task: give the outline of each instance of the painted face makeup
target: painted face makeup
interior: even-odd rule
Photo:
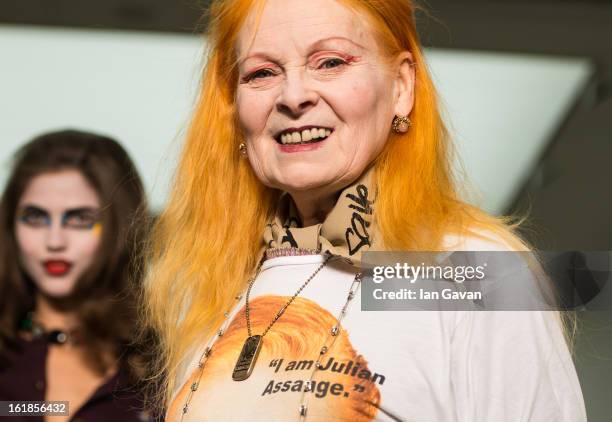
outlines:
[[[16,215],[15,232],[19,248],[21,264],[41,293],[53,297],[62,297],[70,294],[79,278],[90,266],[100,241],[101,227],[98,217],[100,205],[96,192],[77,170],[66,170],[56,173],[46,173],[33,178],[20,199]]]
[[[90,208],[79,208],[75,209],[69,209],[62,213],[59,224],[65,228],[89,230],[93,229],[98,222],[98,210]],[[52,224],[52,218],[48,211],[37,207],[33,205],[26,205],[23,209],[18,212],[18,220],[22,223],[34,228],[41,227],[50,227]]]
[[[254,15],[248,18],[238,37],[239,78],[236,101],[239,120],[246,138],[248,158],[258,178],[268,186],[300,194],[310,191],[319,193],[336,192],[356,180],[381,151],[389,135],[397,101],[396,79],[379,52],[375,38],[361,17],[334,0],[268,0],[257,28]]]

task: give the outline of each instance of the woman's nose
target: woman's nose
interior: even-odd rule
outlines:
[[[65,231],[65,229],[59,225],[52,224],[49,228],[47,234],[46,244],[47,250],[54,252],[64,250],[67,246],[67,241]]]
[[[310,87],[310,82],[302,69],[295,69],[294,71],[286,73],[286,77],[283,83],[282,90],[276,105],[279,112],[290,115],[292,117],[298,117],[317,104],[319,97],[318,93]]]

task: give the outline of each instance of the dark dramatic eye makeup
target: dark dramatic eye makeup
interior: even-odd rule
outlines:
[[[17,215],[18,221],[29,226],[34,227],[40,227],[49,226],[51,223],[51,219],[48,213],[44,210],[40,208],[34,206],[28,205],[19,210]]]
[[[61,218],[61,227],[77,229],[92,229],[99,220],[99,209],[86,207],[69,209],[64,212]],[[19,222],[34,228],[46,227],[51,225],[52,219],[47,211],[41,208],[31,205],[27,205],[18,211],[17,218]]]
[[[62,226],[71,228],[84,229],[91,229],[95,225],[98,220],[98,211],[94,209],[90,208],[80,208],[76,209],[67,210],[63,215],[62,220]]]

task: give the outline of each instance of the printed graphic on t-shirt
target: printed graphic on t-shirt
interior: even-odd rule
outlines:
[[[321,355],[322,346],[330,343],[330,331],[337,323],[336,317],[313,301],[298,296],[266,334],[252,374],[244,381],[232,381],[232,372],[244,343],[248,336],[244,308],[239,311],[224,334],[216,341],[211,355],[206,362],[199,387],[191,401],[188,415],[196,420],[218,418],[223,419],[232,414],[239,416],[241,407],[248,408],[252,418],[267,415],[277,420],[297,420],[302,397],[306,397],[308,420],[366,421],[375,419],[381,400],[379,387],[385,383],[386,375],[370,370],[366,357],[360,355],[351,343],[349,331],[343,329],[339,331],[332,346]],[[250,301],[250,320],[253,334],[261,334],[290,298],[285,296],[261,296]],[[192,383],[197,380],[198,374],[196,369],[182,388],[174,406],[179,413]],[[310,377],[318,358],[321,364],[311,382]]]

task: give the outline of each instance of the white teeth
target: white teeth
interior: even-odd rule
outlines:
[[[283,144],[290,144],[297,143],[306,142],[317,139],[324,138],[330,135],[332,131],[330,129],[320,128],[314,128],[310,129],[306,129],[301,132],[283,133],[280,138],[280,142]]]

